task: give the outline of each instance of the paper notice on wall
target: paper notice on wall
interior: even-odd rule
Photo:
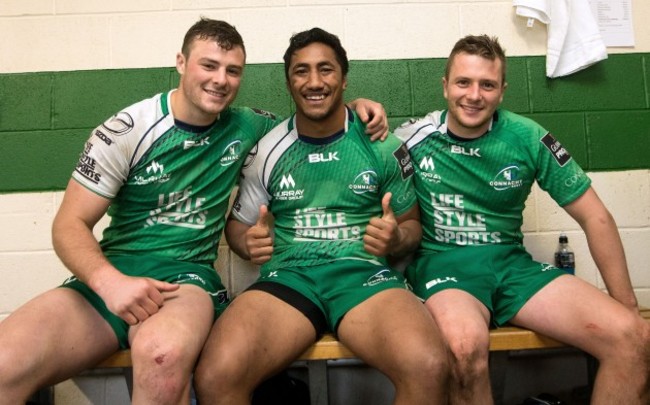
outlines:
[[[632,0],[589,0],[590,6],[599,28],[603,41],[607,47],[631,47],[635,46],[634,33],[632,19]]]

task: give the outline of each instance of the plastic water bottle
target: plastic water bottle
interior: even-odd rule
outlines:
[[[564,270],[571,274],[575,274],[575,258],[574,253],[568,243],[568,238],[565,233],[561,233],[559,237],[559,243],[557,249],[555,253],[555,266],[560,269]]]

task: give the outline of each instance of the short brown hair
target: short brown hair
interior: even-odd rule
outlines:
[[[183,41],[182,52],[185,57],[189,57],[190,48],[193,41],[196,39],[204,40],[209,39],[216,41],[219,46],[226,50],[230,50],[238,46],[242,48],[245,57],[246,52],[243,40],[241,36],[235,27],[224,21],[210,19],[202,16],[186,33]]]
[[[472,35],[465,36],[456,42],[448,58],[445,70],[445,78],[449,80],[449,75],[452,63],[454,58],[457,54],[464,53],[471,55],[476,55],[493,61],[497,59],[501,60],[502,72],[502,84],[506,83],[506,61],[505,52],[499,43],[497,37],[490,37],[484,34],[476,36]]]

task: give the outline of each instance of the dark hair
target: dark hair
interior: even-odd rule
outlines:
[[[311,44],[316,42],[324,44],[332,48],[335,53],[337,61],[341,67],[344,78],[348,74],[349,64],[346,52],[337,36],[325,31],[320,28],[316,27],[309,30],[298,33],[293,35],[290,40],[290,44],[284,55],[284,60],[285,76],[288,81],[289,76],[288,72],[293,53]]]
[[[472,35],[468,35],[456,42],[448,58],[445,70],[445,78],[448,79],[453,59],[457,54],[464,53],[471,55],[476,55],[493,61],[497,59],[501,60],[502,72],[502,84],[504,84],[506,79],[506,60],[505,53],[498,41],[498,37],[490,37],[486,35],[482,35],[476,36]]]
[[[183,41],[182,52],[185,57],[189,57],[190,49],[192,42],[197,39],[203,40],[210,39],[215,41],[221,47],[226,50],[230,50],[238,46],[242,48],[245,57],[246,52],[243,40],[241,36],[238,32],[235,27],[224,21],[210,19],[202,16],[186,33]]]

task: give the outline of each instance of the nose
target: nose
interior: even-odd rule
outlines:
[[[214,71],[212,75],[212,82],[218,86],[221,86],[225,85],[226,81],[226,72],[225,68],[221,68],[214,70]]]
[[[317,70],[313,70],[315,71],[310,71],[310,72],[307,78],[307,86],[312,89],[317,88],[321,88],[323,83],[323,82],[319,73]]]
[[[481,84],[475,83],[468,87],[466,97],[472,100],[480,100],[482,97],[480,85]]]

